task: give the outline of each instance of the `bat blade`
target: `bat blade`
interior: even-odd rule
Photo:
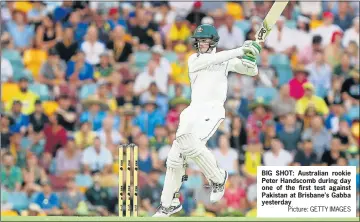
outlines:
[[[260,42],[264,42],[267,36],[275,24],[285,8],[289,1],[275,1],[270,10],[266,16],[260,28],[257,32],[255,38],[256,36],[256,41],[260,43]]]

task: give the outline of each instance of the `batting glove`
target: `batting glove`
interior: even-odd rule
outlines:
[[[241,46],[242,49],[244,53],[244,55],[256,57],[257,56],[260,54],[262,48],[260,44],[255,41],[248,40],[244,42],[243,46]]]

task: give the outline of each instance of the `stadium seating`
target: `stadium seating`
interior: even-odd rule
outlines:
[[[49,100],[51,98],[50,93],[47,86],[43,84],[39,83],[34,83],[29,86],[29,89],[36,94],[39,95],[41,101]]]
[[[146,66],[151,57],[151,53],[149,52],[139,51],[134,53],[135,61],[135,65],[136,69],[140,71],[141,72]]]
[[[8,195],[8,202],[12,204],[13,205],[13,209],[17,211],[21,211],[22,210],[27,209],[29,202],[29,200],[26,193],[22,192],[9,192]]]
[[[97,85],[95,84],[87,84],[82,86],[79,94],[79,98],[82,100],[86,99],[90,96],[95,94],[96,93]]]
[[[249,20],[240,20],[242,21],[237,21],[236,20],[235,25],[238,27],[245,33],[247,33],[251,28],[251,24]]]
[[[276,97],[278,93],[276,89],[277,88],[269,87],[256,87],[255,92],[255,98],[263,98],[266,103],[270,103]]]

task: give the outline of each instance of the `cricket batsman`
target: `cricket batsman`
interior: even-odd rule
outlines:
[[[176,134],[176,139],[174,140],[166,162],[167,168],[164,185],[161,197],[161,202],[154,217],[168,217],[182,209],[179,199],[179,191],[183,181],[187,179],[185,172],[187,164],[186,159],[190,158],[196,163],[208,180],[211,189],[210,200],[213,204],[223,197],[228,174],[226,171],[218,167],[216,159],[212,153],[206,146],[206,142],[215,132],[225,117],[224,103],[226,99],[227,91],[227,76],[229,72],[234,72],[250,76],[254,76],[258,74],[258,69],[256,63],[256,56],[261,52],[261,47],[256,41],[245,41],[243,46],[230,50],[220,52],[216,52],[216,47],[219,40],[219,36],[216,29],[213,25],[204,24],[197,27],[192,37],[194,40],[194,46],[197,52],[189,57],[188,64],[192,91],[191,94],[191,104],[180,114],[180,122]]]

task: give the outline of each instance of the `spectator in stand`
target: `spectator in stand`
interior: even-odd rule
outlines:
[[[332,104],[336,102],[339,103],[343,103],[341,91],[341,87],[342,81],[343,81],[341,77],[333,77],[332,81],[332,85],[330,90],[327,95],[325,99],[326,104],[328,105]]]
[[[175,62],[171,63],[171,69],[172,69],[170,77],[170,81],[175,84],[180,84],[188,86],[190,85],[190,79],[188,73],[188,65],[186,53],[187,51],[187,47],[183,44],[177,44],[174,48],[174,50],[177,55],[177,59]]]
[[[169,142],[168,137],[167,139],[168,132],[166,128],[164,126],[158,125],[155,129],[155,135],[149,139],[149,144],[151,151],[158,151],[161,147],[165,146],[170,143]]]
[[[62,38],[63,33],[62,32],[62,28],[60,23],[55,23],[52,15],[48,13],[44,18],[39,26],[36,31],[36,37],[35,37],[37,46],[38,44],[43,49],[48,50],[53,48]]]
[[[350,54],[346,52],[344,53],[343,53],[339,64],[338,65],[334,67],[333,72],[336,75],[342,78],[346,78],[350,77],[350,72],[353,68],[352,64],[351,63]]]
[[[262,165],[263,159],[262,160],[263,147],[261,143],[250,143],[246,146],[246,150],[244,158],[244,163],[241,170],[242,172],[246,177],[248,182],[250,183],[256,181],[257,171],[257,167]]]
[[[290,95],[290,88],[288,84],[285,84],[280,88],[278,97],[274,99],[271,103],[271,109],[275,117],[279,117],[285,114],[289,113],[293,113],[295,112],[295,108],[296,102]]]
[[[80,122],[89,122],[92,126],[92,130],[94,131],[98,131],[102,126],[102,121],[108,116],[113,116],[113,114],[109,112],[106,112],[109,108],[107,104],[105,102],[98,99],[89,99],[83,102],[84,108],[88,109],[80,115]],[[119,118],[114,118],[113,128],[118,128],[120,122]]]
[[[100,60],[100,55],[105,52],[105,45],[99,41],[98,40],[98,32],[96,27],[92,26],[90,26],[87,31],[87,33],[85,37],[85,41],[81,44],[81,49],[84,53],[86,62],[93,66],[99,64]]]
[[[111,41],[109,41],[106,45],[107,49],[112,51],[112,61],[114,64],[119,63],[128,63],[130,64],[133,59],[132,57],[133,51],[133,47],[131,43],[126,40],[125,35],[125,28],[122,26],[119,25],[115,26],[111,34]]]
[[[110,151],[101,143],[101,139],[99,137],[95,137],[94,141],[94,145],[87,148],[83,151],[82,159],[81,162],[83,166],[84,172],[86,174],[92,174],[104,171],[106,167],[107,168],[111,168],[113,161],[113,157]]]
[[[275,69],[270,63],[269,54],[270,56],[270,49],[265,47],[266,48],[263,48],[261,53],[260,56],[261,60],[261,64],[258,66],[259,74],[261,74],[255,78],[259,81],[257,81],[257,86],[262,87],[277,87],[278,85],[276,70]]]
[[[165,115],[168,113],[168,101],[167,96],[160,92],[156,84],[157,83],[151,83],[149,87],[148,91],[144,92],[140,97],[140,103],[143,104],[147,101],[151,99],[155,100],[158,107],[161,112]]]
[[[298,166],[310,166],[317,165],[318,163],[318,159],[317,155],[313,150],[313,143],[311,139],[307,139],[302,142],[301,148],[296,154],[294,158],[294,163],[291,165]]]
[[[314,86],[310,83],[308,82],[303,85],[303,87],[305,91],[305,93],[303,97],[297,101],[296,106],[296,110],[297,114],[301,117],[304,115],[306,110],[310,107],[311,107],[315,108],[316,112],[317,112],[322,115],[327,116],[329,112],[329,110],[325,102],[322,98],[315,95],[314,94]]]
[[[27,21],[26,14],[23,12],[19,10],[14,10],[13,13],[13,19],[7,21],[6,25],[6,29],[12,37],[15,49],[21,52],[23,52],[31,46],[32,40],[35,34],[34,30],[34,26],[28,24]]]
[[[99,100],[107,104],[108,107],[111,112],[115,112],[117,108],[116,101],[112,96],[109,90],[111,83],[106,80],[99,80],[97,83],[98,87],[95,95],[90,96],[89,99],[92,100]]]
[[[324,53],[326,55],[325,58],[326,63],[332,67],[330,68],[333,68],[340,64],[340,62],[344,52],[343,47],[341,43],[342,41],[343,33],[339,31],[335,31],[332,35],[331,43],[325,48]]]
[[[167,91],[167,84],[171,70],[171,65],[168,60],[164,57],[164,50],[162,46],[160,45],[155,45],[155,46],[151,48],[152,57],[151,57],[155,62],[157,66],[157,71],[158,69],[161,74],[156,78],[160,78],[161,81],[157,82],[160,84],[159,87],[162,93],[163,92],[165,95]]]
[[[315,54],[315,60],[306,67],[309,73],[309,79],[308,77],[309,82],[313,84],[316,90],[316,95],[323,97],[328,93],[326,92],[330,89],[331,83],[332,68],[329,64],[325,62],[325,56],[323,51],[317,51]]]
[[[323,25],[313,30],[312,33],[313,36],[318,35],[320,35],[322,38],[322,46],[326,46],[330,44],[332,35],[335,31],[342,31],[340,27],[338,25],[334,24],[334,14],[328,11],[323,13]]]
[[[88,189],[85,194],[86,200],[88,201],[89,209],[93,210],[102,216],[107,216],[109,215],[109,211],[108,209],[112,199],[109,194],[108,189],[101,187],[100,182],[100,177],[97,175],[95,175],[93,180],[94,182],[93,186]]]
[[[331,111],[329,115],[325,120],[325,124],[327,129],[328,129],[334,134],[336,134],[338,132],[339,128],[339,123],[341,120],[348,121],[351,125],[351,121],[346,115],[343,103],[340,96],[339,100],[335,100],[331,105],[330,109]]]
[[[118,131],[118,130],[113,128],[113,126],[114,118],[110,117],[107,117],[103,120],[102,127],[97,133],[97,137],[100,139],[101,143],[101,144],[105,145],[106,148],[110,150],[114,150],[123,140],[122,136]]]
[[[226,190],[225,191],[224,198],[226,202],[226,206],[234,210],[244,211],[245,210],[247,205],[246,200],[246,192],[244,188],[244,182],[240,175],[236,174],[231,174],[229,177],[229,184]]]
[[[114,8],[110,8],[108,12],[108,17],[107,24],[109,25],[111,30],[114,30],[116,26],[122,26],[126,31],[127,27],[126,20],[120,17],[120,14],[118,8],[112,7]]]
[[[246,193],[247,201],[249,204],[250,210],[246,213],[246,217],[255,218],[257,214],[257,185],[255,184],[251,184],[248,188]]]
[[[297,38],[295,44],[298,52],[299,51],[300,51],[306,47],[310,45],[311,45],[311,41],[312,37],[310,33],[310,20],[308,17],[299,15],[297,19],[297,26],[295,30],[293,31],[295,32],[294,34]]]
[[[179,98],[174,98],[170,103],[170,109],[167,115],[166,120],[166,124],[170,131],[175,132],[177,128],[179,123],[180,117],[181,112],[190,104],[190,101],[181,97],[177,97]]]
[[[64,28],[63,39],[62,41],[56,43],[55,48],[56,50],[59,54],[60,58],[66,62],[67,62],[72,59],[72,58],[76,53],[77,49],[78,51],[79,46],[78,42],[74,39],[74,30],[72,26],[68,26]]]
[[[61,147],[65,146],[67,142],[67,133],[65,128],[59,124],[59,115],[53,114],[49,116],[49,123],[45,125],[44,129],[45,143],[43,159],[43,164],[47,167],[48,167],[50,163],[52,158],[56,155],[57,150]]]
[[[9,150],[10,146],[10,140],[12,132],[11,131],[10,126],[13,125],[14,120],[8,115],[4,114],[1,114],[0,128],[1,138],[0,137],[1,141],[1,157],[2,155],[2,154]]]
[[[43,21],[46,15],[46,8],[45,10],[46,3],[43,1],[34,1],[32,6],[33,6],[32,8],[27,14],[28,19],[30,23],[35,24],[35,26],[39,26],[41,22],[42,21]]]
[[[345,31],[342,43],[345,48],[347,48],[349,45],[351,41],[355,41],[357,44],[358,45],[360,44],[359,39],[358,37],[360,33],[359,32],[359,25],[360,17],[355,17],[352,21],[353,26]]]
[[[84,37],[86,34],[88,28],[88,24],[84,22],[82,22],[81,14],[79,10],[76,10],[71,12],[68,20],[64,25],[66,27],[73,27],[74,31],[74,37],[75,41],[81,44],[84,39]]]
[[[347,108],[351,105],[349,104],[359,104],[360,95],[359,84],[360,77],[359,72],[359,65],[350,72],[351,77],[347,78],[343,83],[341,89],[342,97],[344,101]]]
[[[118,107],[121,115],[124,114],[125,109],[131,110],[136,113],[139,113],[140,109],[139,97],[135,95],[134,90],[134,81],[132,80],[126,80],[123,82],[124,86],[124,91],[123,95],[117,98],[116,97],[117,105]]]
[[[338,13],[335,15],[334,20],[334,24],[338,25],[342,30],[346,30],[350,28],[351,26],[351,22],[353,18],[353,16],[350,12],[349,8],[350,6],[349,2],[339,2],[338,9]]]
[[[12,65],[9,60],[2,57],[1,58],[1,83],[10,82],[12,80],[13,76],[13,69]]]
[[[22,114],[21,111],[23,106],[21,102],[19,101],[14,101],[12,106],[11,113],[10,117],[14,120],[14,122],[10,127],[11,131],[14,132],[20,132],[23,134],[25,134],[27,132],[27,128],[29,124],[29,116]]]
[[[280,139],[274,136],[271,140],[271,150],[267,151],[263,154],[263,158],[264,166],[287,166],[291,164],[293,160],[293,156],[292,155],[289,151],[285,150],[283,145]]]
[[[42,210],[47,214],[45,215],[59,215],[61,214],[60,205],[59,199],[56,193],[52,191],[51,185],[49,181],[47,181],[42,184],[42,192],[37,194],[34,200],[34,203],[40,206]]]
[[[66,78],[74,88],[76,88],[80,87],[85,84],[91,83],[93,82],[94,74],[94,70],[91,64],[87,63],[85,60],[85,53],[81,51],[77,51],[76,57],[75,61],[69,61],[67,65],[66,76]]]
[[[56,112],[58,115],[59,120],[59,124],[64,127],[67,131],[71,131],[72,133],[75,129],[75,126],[77,118],[76,110],[74,106],[71,104],[71,100],[69,96],[65,94],[64,95],[60,95],[58,102],[59,106]]]
[[[259,99],[257,100],[259,101],[254,102],[250,107],[253,111],[248,118],[247,123],[247,128],[246,126],[248,138],[248,142],[259,142],[260,140],[260,135],[261,131],[265,129],[265,124],[268,120],[272,119],[269,109],[270,107],[265,103]]]
[[[323,154],[321,160],[322,165],[327,166],[331,166],[335,165],[340,158],[346,158],[345,152],[341,149],[341,141],[339,138],[335,137],[334,136],[331,140],[331,145],[330,150],[326,150]]]
[[[235,25],[235,21],[232,15],[228,14],[226,15],[225,16],[225,24],[219,27],[218,31],[220,38],[219,42],[217,47],[220,49],[229,50],[229,49],[233,49],[242,45],[245,40],[244,34],[242,30],[238,27]]]
[[[218,148],[214,149],[213,152],[217,159],[219,166],[220,167],[225,170],[230,174],[233,174],[239,171],[239,156],[235,149],[231,148],[229,143],[229,139],[227,135],[223,134],[218,139]]]
[[[298,68],[294,70],[294,78],[292,78],[289,82],[290,92],[290,96],[297,100],[303,97],[305,92],[303,85],[309,80],[307,80],[309,73],[304,69],[303,69]]]
[[[57,150],[55,162],[56,164],[56,175],[63,178],[63,179],[74,178],[81,168],[81,160],[82,152],[76,145],[74,138],[68,138],[67,142],[65,146]]]
[[[161,193],[162,189],[162,187],[159,182],[160,175],[161,171],[155,170],[151,170],[149,173],[147,182],[145,186],[140,190],[140,196],[141,204],[144,209],[148,214],[152,214],[156,212],[156,207],[160,200]]]
[[[136,11],[136,24],[134,27],[130,27],[129,30],[130,32],[133,37],[137,37],[139,41],[139,49],[142,50],[147,50],[155,45],[157,45],[161,44],[161,37],[158,31],[158,26],[155,24],[151,22],[152,18],[151,12],[141,8]]]
[[[110,82],[115,76],[114,74],[113,76],[114,70],[114,68],[112,64],[111,65],[110,54],[109,52],[105,52],[100,55],[100,60],[99,64],[96,65],[95,68],[94,76],[96,80],[103,80],[108,81]]]
[[[137,136],[136,142],[139,148],[139,163],[138,161],[140,173],[139,174],[143,176],[146,174],[150,173],[153,169],[157,169],[160,167],[158,161],[158,157],[157,152],[150,150],[148,137],[144,134],[141,134]]]
[[[193,7],[191,12],[186,16],[186,20],[192,25],[191,28],[192,32],[194,29],[194,28],[201,24],[203,18],[207,16],[206,15],[201,9],[202,5],[202,2],[200,1],[196,1],[193,3]]]
[[[1,173],[1,177],[2,185],[6,187],[9,191],[20,191],[22,186],[23,180],[23,176],[20,168],[17,166],[15,164],[14,158],[11,153],[6,153],[2,155]]]
[[[165,78],[165,74],[161,72],[161,71],[157,66],[156,62],[154,60],[150,60],[147,67],[143,73],[141,73],[136,77],[134,85],[134,90],[136,95],[140,95],[147,90],[152,82],[155,82],[158,87],[159,87],[161,92],[165,94],[167,93],[166,88],[167,90],[167,78]]]
[[[313,148],[318,158],[322,158],[321,157],[326,150],[329,150],[330,146],[330,143],[332,135],[328,132],[324,125],[324,122],[322,117],[320,116],[316,116],[312,118],[311,123],[311,127],[303,132],[302,139],[305,140],[311,139],[313,144]]]
[[[354,133],[351,132],[350,123],[344,119],[341,119],[339,122],[339,128],[338,132],[333,136],[338,138],[341,140],[342,148],[343,146],[342,150],[344,150],[348,149],[351,144],[357,144],[359,143],[355,140]]]
[[[73,216],[77,214],[77,209],[80,203],[85,201],[85,197],[84,194],[79,191],[74,180],[70,179],[67,183],[66,188],[63,192],[60,193],[59,198],[60,204],[63,211],[63,215],[68,216]]]
[[[65,79],[66,64],[65,61],[61,60],[59,56],[59,54],[55,48],[51,48],[48,53],[48,60],[44,63],[42,65],[40,69],[39,76],[39,82],[45,84],[49,87],[49,89],[55,93],[58,89],[56,91],[56,87],[62,85],[66,84]]]
[[[301,64],[307,65],[314,61],[315,53],[315,52],[320,50],[323,48],[322,45],[322,37],[319,35],[314,35],[312,38],[312,43],[308,45],[301,49],[299,49],[298,62]]]
[[[285,26],[286,19],[283,15],[278,20],[275,26],[272,31],[271,31],[267,37],[266,41],[266,45],[267,47],[272,49],[277,53],[286,53],[284,54],[290,55],[293,50],[295,46],[295,42],[293,38],[292,37],[294,34],[293,30]]]
[[[167,44],[166,44],[168,49],[172,49],[176,44],[183,43],[186,41],[187,41],[191,34],[191,30],[189,29],[189,25],[187,20],[183,17],[179,15],[178,14],[175,18],[175,22],[171,26],[167,36],[169,37],[166,40]]]
[[[150,100],[144,102],[143,105],[144,109],[135,117],[133,124],[141,128],[142,132],[151,137],[152,136],[154,135],[154,128],[155,130],[156,125],[162,125],[166,122],[164,116],[161,111],[157,109],[157,105],[155,100],[153,99],[148,99]]]
[[[278,132],[277,136],[284,146],[284,149],[294,154],[297,152],[299,141],[300,143],[301,137],[301,130],[297,125],[296,115],[293,113],[288,113],[285,117],[284,123],[283,125],[283,129]]]
[[[23,182],[23,189],[27,194],[31,194],[35,192],[39,192],[43,191],[41,185],[47,181],[48,181],[48,176],[43,168],[38,165],[38,160],[36,156],[32,154],[31,154],[27,156],[26,162],[26,167],[22,169],[22,173],[24,181]]]
[[[6,111],[10,111],[11,108],[15,100],[21,102],[22,106],[21,111],[24,115],[28,115],[32,113],[34,110],[35,106],[35,101],[38,100],[39,96],[30,90],[29,89],[29,78],[24,76],[20,78],[18,84],[19,90],[16,90],[11,98],[11,100],[7,102],[6,107]]]
[[[243,164],[244,158],[244,154],[245,152],[244,147],[247,143],[247,133],[245,128],[244,123],[240,116],[234,116],[232,119],[230,127],[230,140],[229,138],[230,143],[230,147],[233,147],[238,152],[239,156],[239,164]]]
[[[96,134],[95,132],[91,130],[91,124],[88,122],[84,122],[80,124],[80,129],[74,133],[74,138],[77,146],[80,150],[84,150],[86,148],[93,145],[93,142],[96,136]]]
[[[267,151],[271,149],[271,144],[272,138],[276,137],[276,123],[272,120],[267,120],[264,124],[264,125],[261,132],[260,133],[260,140],[263,145],[263,149],[266,151]]]

